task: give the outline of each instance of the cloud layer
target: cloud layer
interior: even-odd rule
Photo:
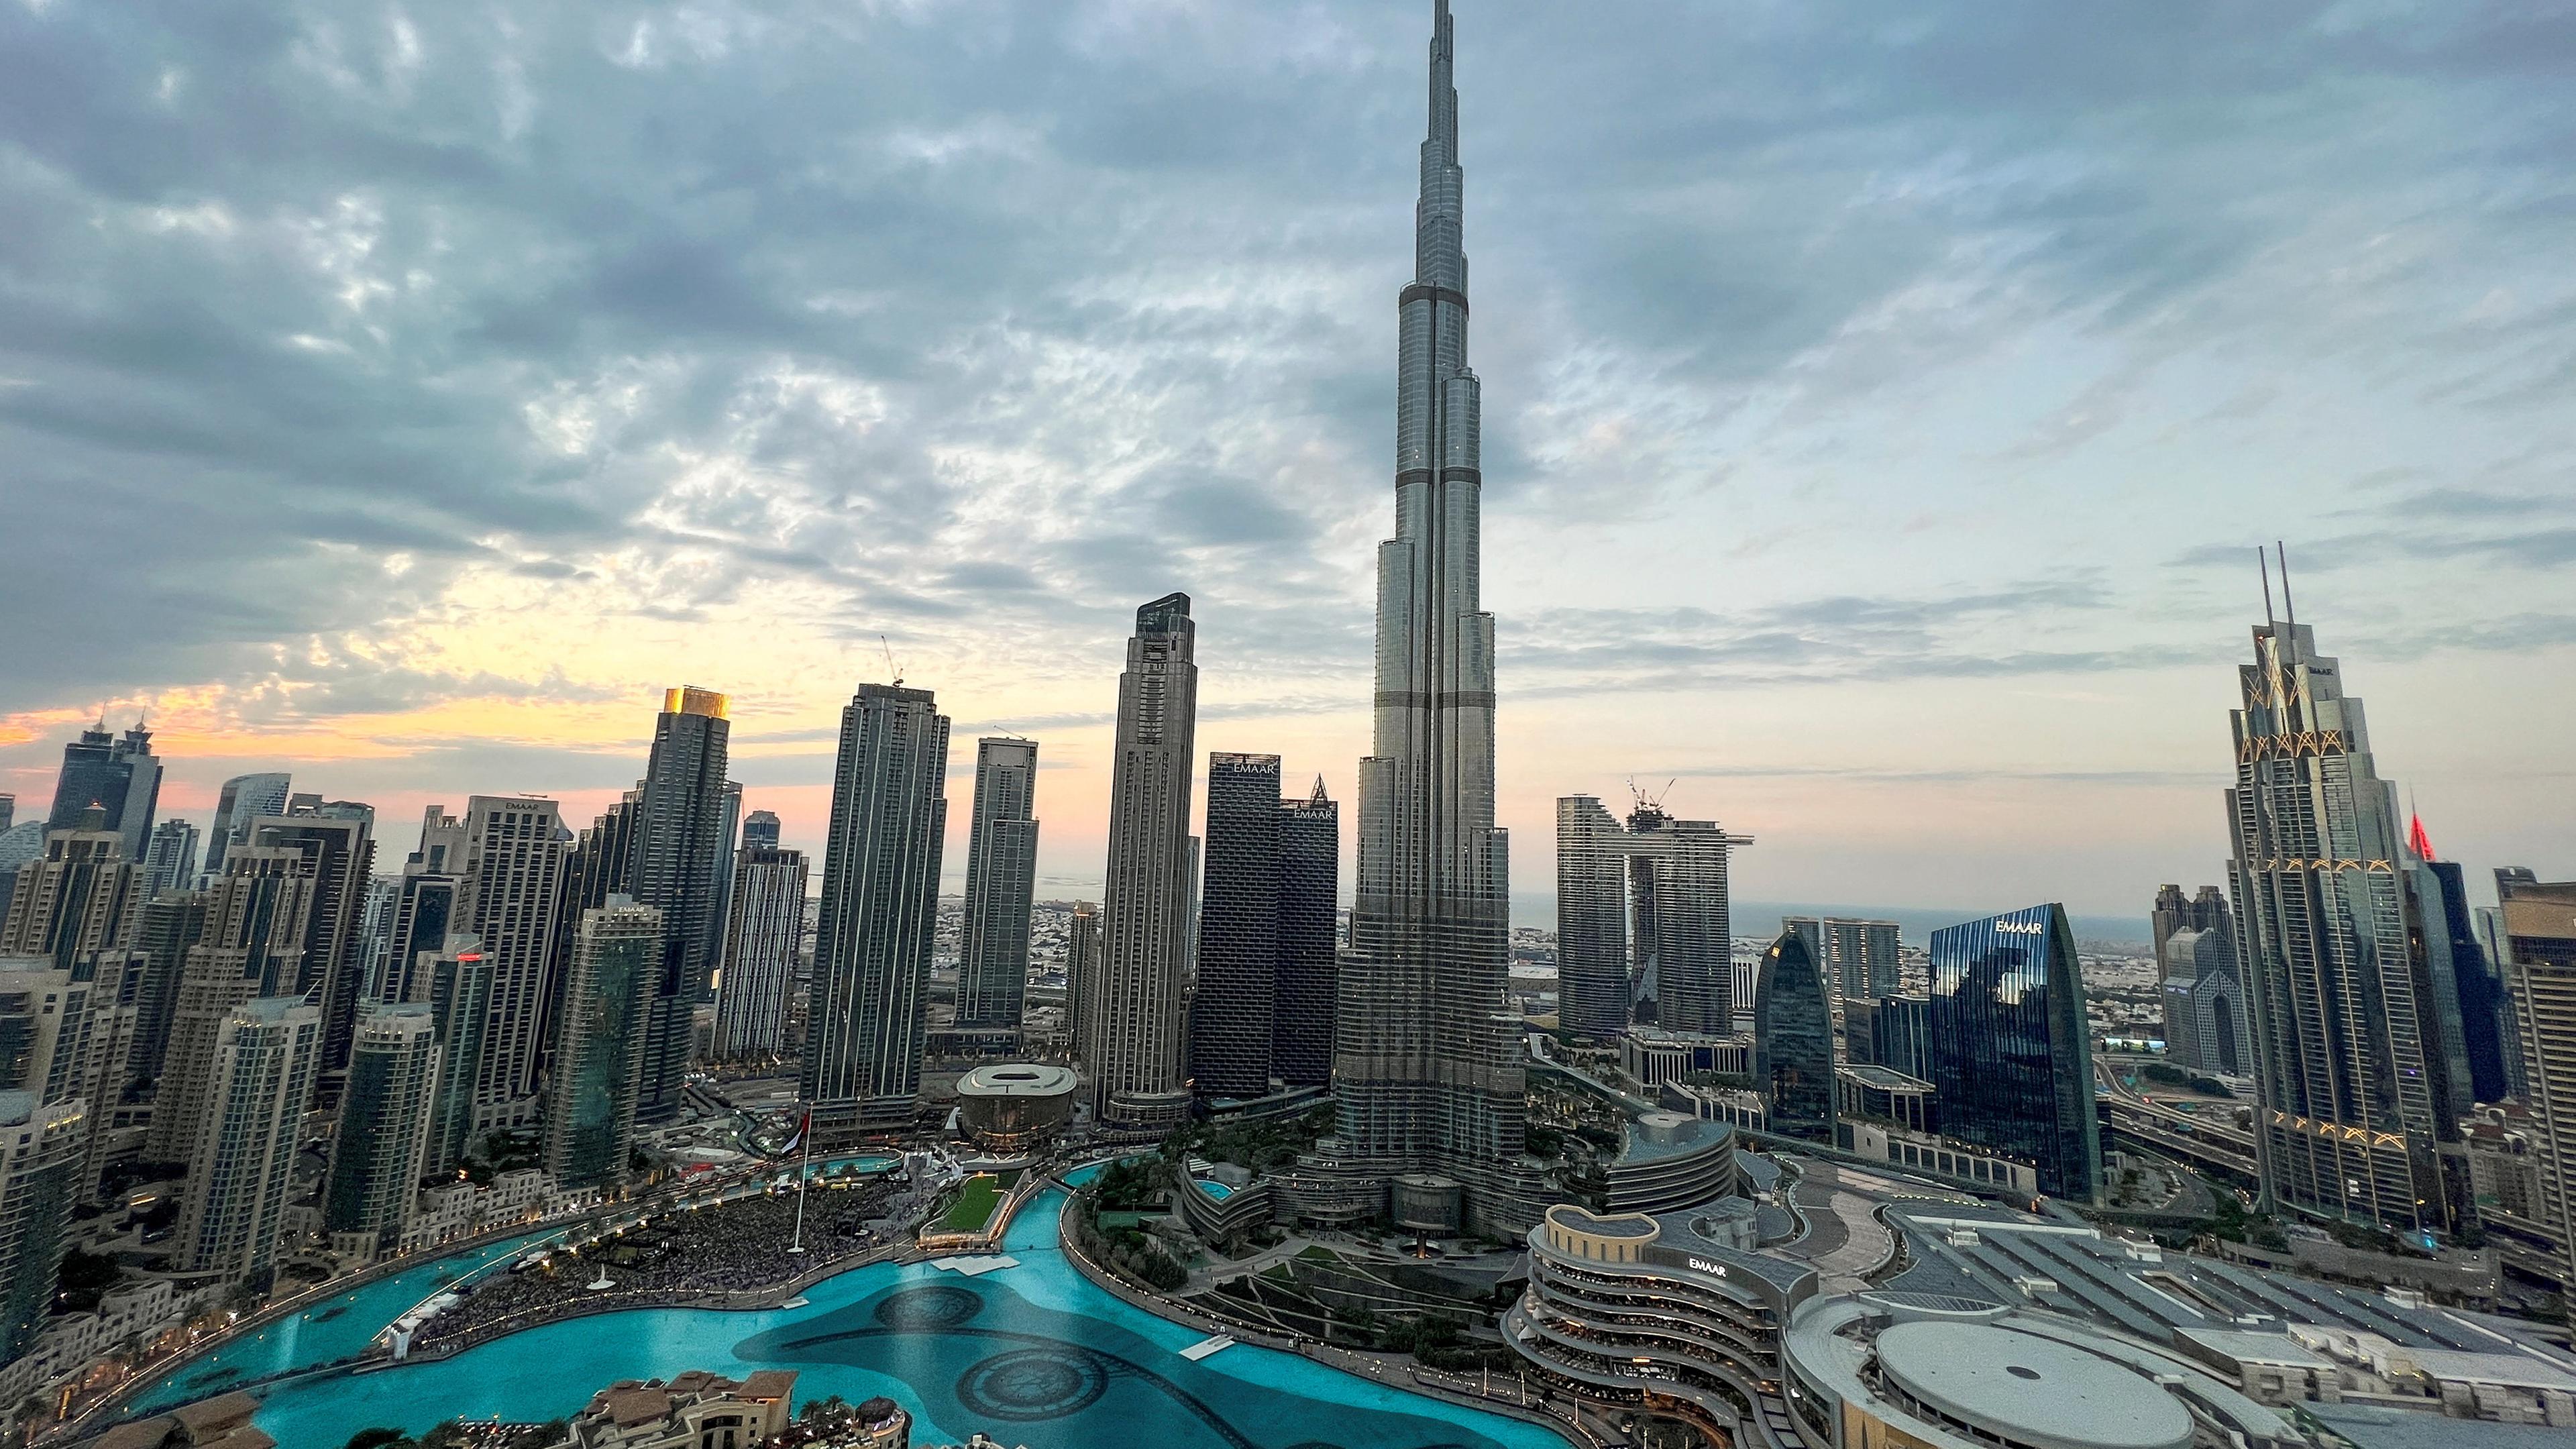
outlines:
[[[1370,543],[1385,530],[1394,291],[1405,281],[1425,18],[1409,5],[1151,0],[208,7],[0,3],[0,786],[41,801],[58,742],[92,710],[152,710],[187,804],[233,770],[273,762],[394,813],[480,789],[604,798],[637,772],[657,688],[688,679],[736,693],[741,778],[810,830],[838,703],[891,654],[970,730],[1027,730],[1049,742],[1049,872],[1095,877],[1103,726],[1129,610],[1175,586],[1200,600],[1207,744],[1280,750],[1345,793],[1363,731]],[[1662,768],[1698,780],[1679,804],[1762,830],[1753,894],[1883,900],[2057,897],[2105,910],[2214,860],[2222,727],[2261,540],[2289,536],[2302,605],[2371,699],[2384,770],[2419,781],[2451,837],[2502,857],[2542,851],[2576,795],[2495,783],[2560,767],[2576,626],[2576,289],[2563,264],[2576,233],[2576,18],[2563,6],[2397,3],[1668,7],[1461,3],[1461,67],[1478,366],[1488,395],[1488,602],[1502,615],[1506,790],[1527,883],[1545,880],[1547,797]],[[2035,844],[2027,822],[1966,820],[1946,780],[2003,778],[2038,819],[2103,821],[2090,850]],[[1947,842],[1936,863],[1876,847],[1891,818]]]

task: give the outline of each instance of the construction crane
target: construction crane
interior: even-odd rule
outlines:
[[[891,650],[890,642],[885,635],[880,633],[881,648],[884,654],[892,685],[899,688],[903,683],[902,673]]]

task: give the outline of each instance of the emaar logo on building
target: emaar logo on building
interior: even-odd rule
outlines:
[[[2046,928],[2043,922],[2000,920],[1994,923],[1994,927],[1997,931],[2010,934],[2039,935],[2046,935]]]
[[[1719,1276],[1727,1276],[1729,1270],[1723,1265],[1692,1257],[1686,1258],[1687,1266],[1693,1270]]]

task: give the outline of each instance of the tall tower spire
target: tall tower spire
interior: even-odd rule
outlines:
[[[1453,1181],[1469,1218],[1500,1226],[1522,1219],[1516,1178],[1523,1149],[1524,1083],[1506,997],[1507,835],[1494,827],[1494,618],[1480,609],[1480,390],[1467,358],[1468,297],[1453,68],[1455,35],[1447,0],[1434,0],[1429,62],[1429,113],[1417,207],[1415,280],[1400,291],[1395,535],[1379,545],[1373,752],[1360,763],[1358,871],[1351,938],[1358,960],[1348,969],[1334,1078],[1344,1131],[1343,1160],[1382,1174],[1428,1174]]]

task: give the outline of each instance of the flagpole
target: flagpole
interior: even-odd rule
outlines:
[[[811,1160],[811,1110],[809,1104],[805,1109],[799,1135],[802,1139],[802,1156],[799,1175],[794,1240],[787,1252],[792,1255],[802,1255],[801,1233]]]

